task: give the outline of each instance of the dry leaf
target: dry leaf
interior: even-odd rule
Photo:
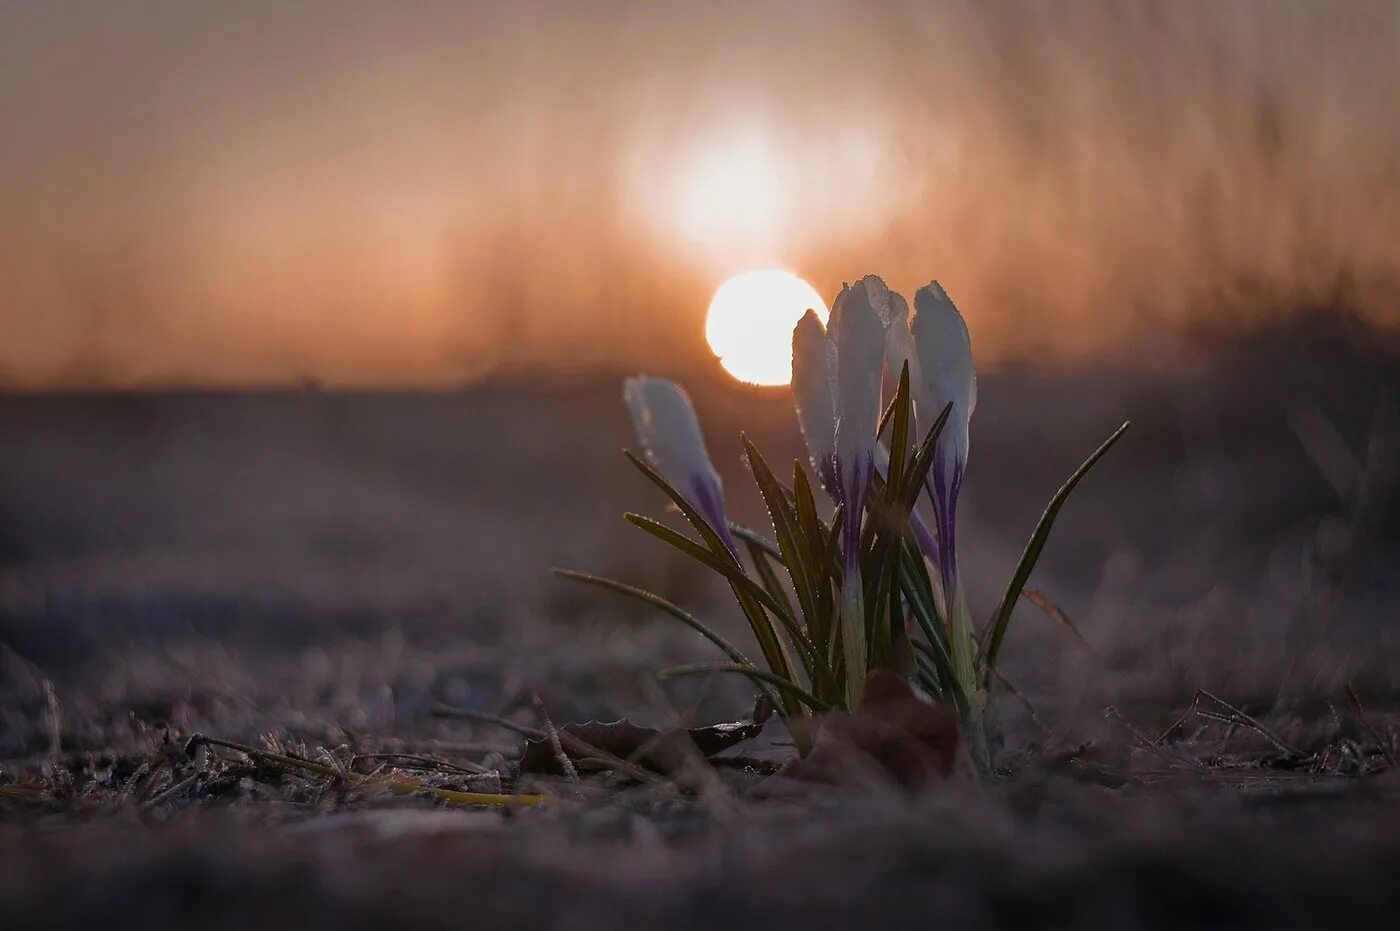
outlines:
[[[697,752],[704,757],[713,756],[745,740],[757,736],[764,726],[764,720],[721,723],[703,727],[663,732],[655,728],[638,726],[625,719],[611,722],[593,721],[569,724],[557,730],[562,734],[567,733],[614,757],[630,761],[662,774],[672,773]],[[548,739],[526,741],[520,762],[520,772],[525,773],[561,775],[562,767],[554,749]],[[568,756],[578,769],[594,771],[611,768],[606,761],[592,760],[569,749]]]
[[[836,786],[897,786],[913,793],[949,779],[957,768],[961,747],[957,714],[947,707],[932,704],[914,691],[904,679],[890,673],[878,673],[869,677],[856,712],[831,712],[821,719],[810,754],[794,761],[757,788],[756,795],[781,795],[800,790],[801,782]]]

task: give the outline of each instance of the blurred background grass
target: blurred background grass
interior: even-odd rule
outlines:
[[[454,393],[284,392],[21,396],[0,398],[0,640],[52,679],[62,700],[118,727],[131,707],[225,703],[242,730],[314,717],[323,724],[391,730],[441,700],[499,709],[538,689],[563,716],[656,715],[648,682],[659,665],[712,657],[706,644],[668,619],[550,577],[552,564],[592,570],[659,589],[743,639],[743,624],[710,581],[621,520],[623,509],[659,512],[663,503],[619,455],[632,440],[615,378],[497,382]],[[984,376],[974,426],[964,525],[974,616],[987,615],[1048,494],[1111,427],[1130,417],[1135,428],[1066,510],[1032,583],[1064,608],[1090,641],[1087,652],[1029,603],[1018,607],[1006,673],[1060,727],[1088,726],[1108,702],[1166,707],[1203,686],[1250,702],[1312,702],[1353,681],[1364,694],[1393,695],[1400,682],[1396,407],[1400,359],[1395,342],[1344,314],[1313,314],[1247,339],[1204,337],[1192,364],[1166,372],[1019,366]],[[776,462],[801,454],[787,390],[743,388],[716,370],[693,372],[689,384],[736,516],[760,525],[759,499],[738,457],[741,428]],[[40,741],[38,681],[10,656],[7,754]],[[681,695],[709,695],[708,716],[735,715],[746,709],[742,684],[680,685]]]

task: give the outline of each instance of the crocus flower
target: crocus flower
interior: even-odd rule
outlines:
[[[793,335],[793,388],[796,411],[813,466],[831,497],[838,502],[844,501],[835,470],[836,458],[835,432],[836,416],[833,397],[836,349],[815,312],[810,309],[797,325]],[[892,371],[898,372],[907,360],[911,366],[911,379],[915,378],[918,364],[908,320],[908,303],[901,295],[888,289],[877,276],[869,276],[858,283],[886,328],[886,357]],[[910,516],[911,529],[920,549],[932,560],[937,562],[937,543],[923,517],[915,510]],[[882,441],[873,446],[875,474],[886,477],[890,454]]]
[[[915,374],[915,367],[917,363],[913,338],[909,324],[909,304],[898,292],[886,291],[887,299],[876,304],[876,308],[886,325],[886,357],[892,375],[898,376],[905,361],[911,364],[911,387]],[[913,435],[919,436],[917,429]]]
[[[929,423],[946,405],[952,405],[946,426],[940,437],[929,479],[929,492],[934,504],[940,547],[940,567],[946,587],[956,573],[956,507],[965,472],[968,454],[970,418],[976,403],[976,382],[968,330],[964,319],[942,287],[935,280],[915,294],[915,314],[910,325],[916,364],[911,361],[911,386],[917,415]]]
[[[832,374],[835,367],[835,349],[828,338],[827,332],[814,310],[809,309],[796,326],[793,335],[793,373],[792,382],[795,408],[812,463],[823,486],[834,499],[839,495],[836,467],[835,430],[836,418],[833,395]]]
[[[859,516],[874,469],[875,434],[880,412],[880,401],[886,339],[885,326],[872,301],[873,292],[888,292],[883,283],[875,276],[869,276],[852,287],[845,287],[837,299],[831,315],[830,338],[836,350],[834,376],[836,471],[841,498],[851,519],[847,521],[847,535],[853,546],[859,539]]]
[[[889,345],[891,364],[909,364],[916,419],[920,429],[931,423],[945,407],[951,404],[949,418],[939,438],[926,487],[933,504],[937,542],[936,548],[923,547],[938,569],[938,589],[950,634],[952,659],[960,682],[974,682],[975,641],[958,572],[956,542],[956,509],[967,463],[970,418],[976,403],[976,383],[968,331],[964,319],[942,287],[935,281],[915,292],[915,312],[906,329],[898,319],[892,321]]]
[[[886,325],[886,358],[891,372],[897,376],[905,364],[910,365],[911,393],[919,381],[919,361],[909,319],[909,305],[901,294],[886,290],[881,300],[874,303]],[[916,542],[925,555],[937,565],[939,558],[937,540],[917,508],[909,514],[910,527]],[[876,470],[882,477],[886,477],[889,455],[882,441],[877,444]],[[916,441],[923,439],[919,425],[916,401],[914,414],[911,424],[911,433]],[[941,411],[941,407],[925,412],[925,419],[929,426]]]
[[[829,494],[840,503],[849,497],[850,487],[843,488],[842,475],[848,487],[861,482],[868,483],[876,453],[874,435],[879,416],[880,388],[885,354],[895,357],[895,350],[886,350],[886,328],[892,317],[908,310],[903,298],[889,290],[879,277],[871,275],[843,289],[833,306],[830,329],[825,328],[812,309],[796,325],[793,335],[793,387],[795,408],[812,463]],[[837,475],[837,461],[855,466]],[[844,419],[845,429],[838,429]]]
[[[722,483],[709,458],[694,408],[684,389],[674,381],[646,376],[636,376],[624,382],[624,396],[647,460],[663,478],[690,501],[725,543],[732,555],[737,553],[725,514]]]
[[[854,704],[864,684],[866,661],[865,617],[859,562],[859,544],[865,495],[876,466],[876,427],[879,419],[881,385],[886,349],[886,309],[892,296],[880,278],[869,275],[852,286],[845,286],[833,305],[829,328],[823,333],[819,319],[810,311],[794,330],[794,387],[796,408],[813,462],[828,492],[843,505],[845,516],[842,542],[843,570],[841,626],[850,701]]]
[[[949,403],[953,406],[939,440],[926,488],[934,507],[935,533],[931,533],[917,511],[910,514],[911,530],[920,547],[937,568],[936,586],[953,634],[955,658],[969,677],[972,658],[970,624],[957,571],[956,538],[956,509],[967,461],[969,420],[976,402],[976,386],[967,327],[960,313],[937,281],[916,292],[914,315],[910,317],[908,303],[872,275],[841,294],[848,308],[854,295],[861,308],[870,308],[885,325],[884,356],[894,372],[908,364],[915,416],[914,435],[920,437]],[[839,463],[851,454],[837,445],[830,423],[830,402],[818,388],[820,322],[810,313],[794,333],[794,386],[803,433],[820,472],[828,461]],[[851,489],[823,471],[823,481],[837,501],[849,503]],[[879,444],[873,446],[875,470],[887,469],[888,455]],[[833,389],[840,365],[831,365]],[[834,418],[840,422],[839,391]],[[874,420],[861,427],[873,434]],[[879,376],[878,361],[869,368]],[[841,479],[862,481],[843,473]],[[833,332],[838,321],[833,309]]]

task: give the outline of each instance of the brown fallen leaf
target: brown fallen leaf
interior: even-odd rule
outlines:
[[[614,757],[637,763],[658,773],[669,774],[678,771],[685,761],[697,752],[705,757],[711,757],[743,741],[757,736],[764,726],[764,720],[727,722],[703,727],[666,731],[637,725],[623,719],[611,722],[592,721],[568,724],[557,729],[560,734],[569,734]],[[558,753],[548,739],[531,739],[526,741],[520,762],[521,773],[561,775],[562,769]],[[611,768],[606,760],[591,760],[569,748],[568,755],[575,767],[582,771],[594,771]]]
[[[890,673],[877,673],[869,678],[855,712],[832,712],[821,718],[810,754],[795,760],[754,789],[758,797],[788,795],[801,791],[802,782],[845,787],[897,786],[914,793],[952,778],[959,767],[961,748],[957,715],[951,709],[933,704],[916,693],[903,678]]]

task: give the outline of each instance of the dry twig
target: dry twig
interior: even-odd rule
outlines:
[[[1358,695],[1350,683],[1345,686],[1345,692],[1352,708],[1363,728],[1376,743],[1380,751],[1386,760],[1389,766],[1394,767],[1396,763],[1395,759],[1390,749],[1373,727],[1366,716]]]
[[[430,786],[402,774],[392,774],[386,777],[365,777],[337,771],[334,767],[286,754],[250,747],[221,739],[195,734],[186,744],[187,753],[202,745],[211,745],[233,750],[254,759],[265,761],[288,769],[310,772],[332,779],[342,779],[351,785],[367,788],[383,788],[399,794],[426,794],[451,804],[505,806],[534,806],[544,801],[544,796],[536,794],[509,795],[496,793],[463,792]]]
[[[666,781],[645,768],[616,756],[565,730],[556,731],[559,742],[577,757],[584,757],[596,759],[637,781],[650,784],[662,784]],[[439,704],[431,713],[436,717],[459,718],[492,724],[515,732],[532,740],[540,740],[548,738],[545,732],[494,714]]]

